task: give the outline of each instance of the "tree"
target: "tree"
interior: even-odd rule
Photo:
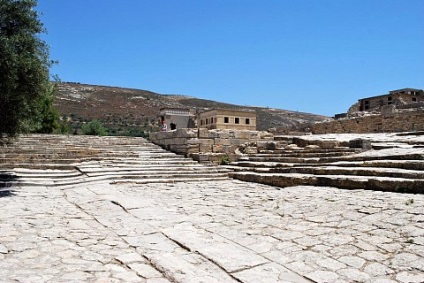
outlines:
[[[97,135],[102,136],[107,135],[107,129],[103,127],[102,123],[101,122],[97,120],[94,120],[90,122],[85,124],[81,127],[81,130],[84,135]]]
[[[43,114],[50,113],[45,109],[51,109],[52,99],[51,84],[49,80],[49,67],[53,64],[49,59],[49,52],[47,44],[38,36],[45,31],[43,25],[39,20],[35,8],[37,4],[37,0],[0,0],[0,137],[11,137],[21,132],[36,130],[37,125],[43,128],[40,123]]]
[[[40,99],[36,106],[37,108],[35,109],[36,113],[31,123],[28,127],[31,132],[44,133],[52,133],[56,131],[60,126],[60,116],[58,111],[54,108],[53,103],[55,97],[57,93],[57,85],[53,83],[50,83],[44,95],[40,97]]]

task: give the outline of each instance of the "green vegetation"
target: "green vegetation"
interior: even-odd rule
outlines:
[[[149,134],[144,131],[145,130],[133,129],[125,130],[119,129],[119,131],[118,131],[114,129],[109,129],[108,131],[109,135],[116,136],[122,136],[137,137],[141,137],[148,138]]]
[[[104,127],[103,126],[101,122],[97,120],[94,120],[90,122],[85,124],[81,127],[82,134],[87,135],[96,135],[103,136],[108,134],[108,132],[106,128]]]
[[[39,35],[44,32],[43,24],[39,21],[37,13],[34,9],[37,4],[37,0],[0,0],[0,122],[0,139],[7,137],[13,137],[22,132],[38,132],[47,133],[52,132],[59,127],[57,111],[52,106],[56,90],[55,86],[49,80],[49,67],[54,63],[49,58],[48,45],[40,39]]]
[[[229,157],[228,155],[224,155],[220,157],[220,159],[219,164],[222,165],[228,165],[230,161]]]
[[[59,122],[59,125],[57,129],[55,129],[54,133],[57,134],[69,134],[70,132],[70,128],[68,124],[67,123],[66,117]]]

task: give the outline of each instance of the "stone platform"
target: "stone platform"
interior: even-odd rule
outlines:
[[[60,149],[56,148],[54,159],[25,158],[22,151],[16,160],[11,147],[3,152],[0,194],[0,282],[289,282],[424,282],[424,195],[364,190],[344,190],[332,187],[296,186],[282,188],[261,184],[245,182],[228,178],[226,170],[211,166],[200,165],[166,152],[141,139],[84,138],[78,137],[80,143],[92,145],[89,154],[75,153],[71,163],[64,162],[70,155],[58,159]],[[52,148],[51,141],[58,145],[60,140],[70,146],[75,140],[56,137],[43,139],[31,135],[27,141],[39,140],[36,148]],[[26,139],[21,139],[22,150]]]

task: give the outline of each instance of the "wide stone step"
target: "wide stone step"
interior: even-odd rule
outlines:
[[[279,154],[260,153],[253,155],[256,157],[274,157],[278,158],[283,157],[295,157],[299,158],[318,157],[337,157],[347,155],[351,155],[354,153],[350,152],[286,152]]]
[[[264,162],[293,163],[328,163],[342,161],[361,161],[384,160],[424,160],[424,154],[410,154],[406,155],[397,155],[375,156],[366,156],[350,155],[346,155],[330,157],[308,157],[304,158],[298,157],[288,157],[266,156],[251,156],[247,159],[251,160],[249,161]]]
[[[249,159],[250,161],[259,162],[263,162],[284,163],[315,163],[320,162],[321,159],[318,157],[301,158],[295,157],[288,157],[268,156],[250,156]],[[339,158],[338,158],[334,160],[339,160]]]
[[[172,160],[159,159],[155,160],[108,160],[90,161],[82,162],[82,164],[78,164],[78,167],[85,168],[95,168],[100,166],[107,167],[114,167],[118,168],[123,167],[138,169],[136,168],[155,167],[159,167],[164,166],[168,167],[189,166],[199,166],[199,163],[189,159],[178,159]]]
[[[325,175],[345,175],[368,176],[376,176],[385,177],[404,178],[417,179],[424,178],[424,171],[388,168],[368,167],[343,167],[331,166],[309,167],[302,167],[298,167],[276,168],[270,168],[265,170],[271,173],[300,173],[304,174]],[[263,168],[258,168],[259,171],[264,173],[265,169]]]
[[[89,158],[83,158],[85,159],[77,158],[58,158],[42,159],[44,158],[34,159],[29,158],[21,159],[8,159],[0,158],[0,164],[7,164],[12,166],[16,166],[16,164],[41,164],[46,163],[65,164],[69,164],[77,162],[79,162],[82,160],[91,160],[95,159],[95,157],[91,157]]]
[[[355,161],[340,161],[325,163],[308,163],[307,166],[327,166],[350,167],[372,167],[391,168],[395,168],[413,170],[424,170],[424,160],[383,160]],[[239,161],[237,162],[231,162],[228,169],[234,170],[240,167],[272,168],[277,167],[283,167],[281,168],[300,166],[306,165],[302,163],[293,163],[271,162],[247,161]]]
[[[8,163],[0,163],[0,170],[4,170],[16,168],[21,168],[39,170],[71,170],[75,168],[75,166],[71,164],[63,163],[65,164],[51,163],[21,163],[17,162],[19,163],[12,163],[14,164]]]
[[[382,159],[380,160],[358,161],[342,161],[330,163],[328,165],[343,167],[373,167],[392,168],[396,168],[414,170],[424,170],[424,160],[388,160]]]
[[[17,177],[18,178],[45,178],[47,177],[53,179],[78,177],[83,175],[82,173],[76,170],[68,170],[64,171],[60,170],[31,170],[20,168],[9,171],[0,171],[0,180],[3,175],[12,175]]]
[[[375,190],[397,192],[420,193],[424,193],[424,179],[418,179],[393,178],[385,177],[379,177],[343,175],[320,175],[293,173],[268,173],[246,172],[229,172],[230,177],[244,181],[260,183],[275,186],[286,187],[302,185],[323,186],[336,187],[342,189],[352,189]]]
[[[101,170],[92,170],[91,172],[86,170],[82,171],[89,177],[102,176],[122,176],[126,177],[133,176],[153,176],[151,175],[157,176],[161,175],[165,177],[183,174],[201,174],[205,175],[210,174],[226,174],[230,171],[222,169],[214,169],[216,170],[206,168],[202,169],[200,168],[196,169],[184,168],[178,168],[171,170],[163,167],[158,169],[142,170],[124,170],[126,169],[117,170],[113,169],[109,170],[105,169]],[[176,173],[171,174],[167,173],[169,171]],[[152,174],[156,172],[158,174]]]
[[[53,179],[48,176],[44,178],[22,178],[13,176],[8,179],[0,179],[0,188],[19,186],[62,186],[82,184],[107,182],[110,183],[165,183],[184,182],[188,182],[226,180],[229,178],[227,173],[187,174],[179,173],[164,175],[159,174],[143,175],[101,175],[92,177],[86,176],[58,179]]]

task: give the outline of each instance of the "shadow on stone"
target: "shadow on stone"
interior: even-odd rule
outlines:
[[[7,197],[15,196],[16,195],[14,190],[0,190],[0,198]]]
[[[0,198],[5,197],[9,197],[15,195],[15,191],[14,190],[2,189],[4,188],[8,188],[13,186],[14,180],[15,182],[18,178],[17,176],[9,173],[1,173],[0,171]]]

